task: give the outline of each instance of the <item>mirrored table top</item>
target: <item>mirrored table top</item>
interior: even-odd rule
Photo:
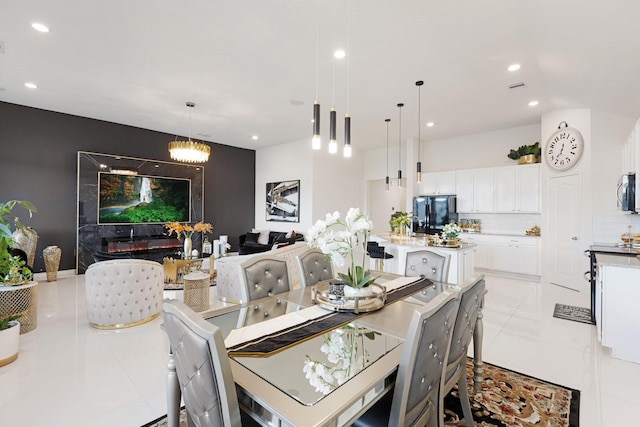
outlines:
[[[303,405],[313,405],[344,383],[362,371],[403,342],[400,338],[384,333],[362,325],[357,321],[333,329],[311,339],[298,343],[266,357],[246,357],[230,355],[234,360]],[[282,298],[271,298],[238,306],[219,314],[214,313],[205,319],[220,328],[225,339],[235,329],[304,309],[302,305],[288,301]]]

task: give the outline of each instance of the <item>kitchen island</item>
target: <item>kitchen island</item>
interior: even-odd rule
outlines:
[[[390,233],[373,233],[370,240],[378,242],[380,246],[384,246],[385,252],[393,255],[393,259],[384,259],[384,271],[395,274],[404,275],[405,266],[407,253],[422,250],[428,250],[449,257],[449,271],[447,277],[446,282],[452,284],[459,284],[471,277],[474,273],[474,250],[475,244],[462,241],[460,247],[428,246],[426,236],[397,236]],[[373,269],[374,265],[372,260],[371,268]]]
[[[640,342],[638,338],[638,326],[640,322],[640,312],[637,308],[637,302],[640,297],[640,258],[627,256],[602,254],[598,253],[596,257],[597,263],[597,273],[595,301],[597,333],[598,338],[603,346],[611,348],[613,357],[633,362],[640,363]]]

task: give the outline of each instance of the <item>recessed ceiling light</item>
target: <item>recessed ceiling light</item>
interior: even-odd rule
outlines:
[[[515,63],[517,64],[512,64],[508,67],[508,71],[512,71],[511,72],[519,70],[521,68],[520,64],[519,64]]]
[[[41,23],[33,23],[31,27],[40,32],[47,33],[50,31],[49,27]]]
[[[257,135],[253,135],[252,138],[254,140],[258,140],[258,136]]]
[[[25,87],[32,89],[36,89],[38,87],[35,83],[29,82],[24,83]]]
[[[341,59],[345,57],[346,56],[346,52],[342,49],[337,49],[334,53],[334,58],[339,59]]]
[[[428,127],[433,127],[434,125],[434,123],[433,122],[429,122],[425,125]]]
[[[532,107],[536,106],[540,103],[538,101],[534,100],[532,101],[530,101],[528,105]]]

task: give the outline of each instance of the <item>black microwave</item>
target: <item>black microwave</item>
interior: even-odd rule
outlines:
[[[617,190],[618,206],[622,211],[636,213],[636,177],[635,173],[629,173],[623,175],[619,181]]]

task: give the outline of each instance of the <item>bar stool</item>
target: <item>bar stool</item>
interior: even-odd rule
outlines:
[[[384,272],[384,259],[391,259],[395,257],[390,254],[385,252],[384,247],[379,245],[377,242],[367,242],[367,251],[371,259],[375,259],[375,270],[380,272]]]

